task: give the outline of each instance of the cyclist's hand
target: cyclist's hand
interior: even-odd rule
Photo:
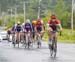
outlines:
[[[23,31],[26,32],[26,30]]]
[[[44,33],[44,31],[41,31],[41,33]]]
[[[60,31],[60,36],[62,36],[62,31]]]
[[[38,34],[39,37],[42,35]]]
[[[54,31],[53,30],[51,27],[47,30],[50,32]]]
[[[62,28],[60,28],[60,31],[62,31]]]

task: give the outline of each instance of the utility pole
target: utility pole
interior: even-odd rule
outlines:
[[[24,2],[19,2],[23,4],[23,8],[24,16],[24,23],[26,19],[26,3],[29,3],[28,1],[22,1]],[[33,2],[30,2],[30,4],[31,3]]]
[[[25,19],[26,17],[25,18],[26,14],[26,9],[25,0],[23,4],[24,16],[24,21],[25,23]]]
[[[73,16],[74,4],[74,0],[72,0],[72,11],[71,22],[71,29],[73,33]]]
[[[1,3],[0,5],[0,14],[1,14]],[[1,16],[1,15],[0,15],[0,16]]]
[[[12,20],[12,15],[13,17],[12,12],[12,8],[10,9],[11,15],[11,22]]]
[[[38,15],[37,19],[40,18],[40,9],[41,11],[40,5],[42,0],[39,0],[39,4],[38,11]]]

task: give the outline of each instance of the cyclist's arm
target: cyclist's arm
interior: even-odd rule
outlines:
[[[47,25],[47,31],[49,27],[49,26],[48,22]]]
[[[60,31],[62,31],[62,27],[60,23],[59,25]]]
[[[31,22],[31,29],[33,33],[33,27]]]
[[[61,23],[58,19],[56,22],[59,27],[60,31],[62,31],[62,28]]]
[[[44,32],[44,26],[42,24],[41,29],[42,27],[42,32]]]
[[[60,21],[58,20],[57,24],[59,27],[60,31],[62,31],[62,27]]]
[[[49,30],[50,26],[51,25],[47,23],[47,30]]]
[[[51,22],[50,19],[47,24],[47,30],[49,30]]]

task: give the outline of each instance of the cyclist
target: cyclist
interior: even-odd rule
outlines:
[[[51,20],[48,21],[48,29],[47,27],[48,31],[49,40],[49,44],[50,48],[52,43],[51,40],[52,42],[53,31],[55,31],[55,34],[54,32],[56,39],[55,46],[57,49],[57,35],[58,31],[61,31],[62,29],[61,23],[60,22],[57,18],[55,14],[52,14],[51,16]]]
[[[38,21],[34,20],[32,22],[33,34],[33,39],[35,39],[35,27],[37,22]]]
[[[10,41],[11,29],[8,29],[7,32],[7,39],[9,43]]]
[[[12,32],[12,44],[16,43],[15,42],[13,39],[15,38],[15,31],[17,24],[16,22],[12,27],[11,34]]]
[[[39,18],[38,20],[37,18],[37,23],[36,24],[35,31],[37,32],[37,36],[40,31],[41,37],[42,38],[44,33],[44,29],[43,25],[44,25],[42,20]]]
[[[23,30],[27,32],[30,31],[32,32],[33,31],[32,28],[32,24],[29,19],[27,19],[24,25],[24,29]]]
[[[38,21],[37,22],[35,28],[36,35],[36,39],[38,39],[39,33],[41,38],[42,39],[44,32],[43,22],[42,22],[40,18],[36,20]],[[41,42],[37,42],[38,47],[39,49],[39,44],[41,47]]]
[[[24,33],[25,35],[24,28],[25,22],[23,22],[22,25],[22,31],[21,38],[24,42],[24,36],[25,38]]]
[[[15,26],[16,38],[16,43],[20,43],[19,42],[21,39],[20,38],[22,30],[22,27],[20,22],[18,20],[16,27]]]
[[[24,30],[23,28],[24,32],[28,32],[27,33],[29,32],[31,33],[33,32],[32,25],[32,24],[29,19],[27,19],[24,25]],[[32,38],[32,33],[31,35]]]

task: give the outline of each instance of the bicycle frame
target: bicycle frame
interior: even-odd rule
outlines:
[[[55,52],[54,57],[56,57],[57,47],[57,43],[56,36],[56,32],[54,32],[56,31],[52,32],[51,40],[52,42],[51,46],[48,47],[50,47],[51,55],[52,57],[53,54],[53,52],[54,54]]]
[[[25,49],[28,45],[28,49],[30,47],[31,39],[30,40],[31,36],[31,32],[25,32],[26,41],[25,42]]]
[[[41,47],[41,34],[42,33],[38,32],[37,33],[38,39],[37,37],[38,43],[37,41],[38,48]]]
[[[16,32],[16,40],[19,48],[20,37],[21,38],[20,36],[22,34],[20,32]]]
[[[15,33],[12,33],[12,42],[15,48],[16,41],[16,37]]]

